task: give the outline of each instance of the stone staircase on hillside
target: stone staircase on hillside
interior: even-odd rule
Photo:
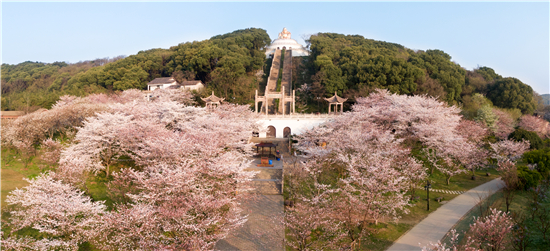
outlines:
[[[283,71],[281,85],[281,90],[285,90],[284,96],[289,96],[291,95],[292,85],[292,51],[290,50],[286,50],[284,56]],[[279,103],[279,113],[283,114],[283,107],[287,107],[285,113],[288,114],[290,113],[290,106],[283,106],[286,101],[284,102],[281,100]]]
[[[272,64],[270,69],[270,73],[266,87],[265,95],[268,95],[268,93],[276,92],[277,82],[279,74],[281,63],[282,50],[276,50],[273,57]],[[266,111],[263,109],[268,109],[271,108],[272,110],[275,105],[275,100],[273,99],[271,100],[270,100],[269,104],[262,104],[262,111]],[[270,113],[274,113],[273,109]]]

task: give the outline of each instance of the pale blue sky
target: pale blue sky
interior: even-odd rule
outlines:
[[[154,48],[168,48],[183,42],[208,39],[212,36],[250,27],[264,28],[273,40],[284,26],[291,32],[293,38],[304,44],[302,37],[319,32],[334,32],[344,34],[358,34],[368,38],[401,44],[415,50],[440,49],[451,55],[453,60],[468,70],[486,65],[505,77],[515,77],[528,84],[541,94],[550,93],[549,66],[549,2],[520,3],[508,2],[436,2],[389,2],[273,2],[267,3],[245,2],[234,3],[220,2],[199,3],[187,2],[120,2],[116,3],[68,2],[45,3],[41,2],[2,2],[2,63],[14,64],[29,61],[51,62],[58,61],[75,62],[100,58],[135,54],[139,51]]]

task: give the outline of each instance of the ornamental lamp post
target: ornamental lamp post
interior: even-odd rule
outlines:
[[[431,188],[431,184],[429,180],[427,180],[427,185],[423,187],[426,189],[427,193],[427,211],[429,211],[429,189]]]

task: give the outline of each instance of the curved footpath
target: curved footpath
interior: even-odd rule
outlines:
[[[431,242],[435,243],[443,238],[448,231],[468,212],[478,203],[480,197],[485,198],[504,187],[504,182],[499,178],[483,184],[468,191],[456,197],[430,214],[423,220],[404,235],[399,238],[387,251],[399,251],[420,250]]]

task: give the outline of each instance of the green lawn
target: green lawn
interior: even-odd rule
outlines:
[[[34,158],[30,164],[25,168],[23,163],[19,157],[12,154],[5,149],[2,149],[1,154],[1,204],[3,209],[5,206],[5,201],[7,194],[17,188],[21,188],[29,184],[22,178],[31,178],[35,177],[45,170],[48,170],[47,166],[38,159],[40,158]],[[43,169],[42,171],[41,166]]]

